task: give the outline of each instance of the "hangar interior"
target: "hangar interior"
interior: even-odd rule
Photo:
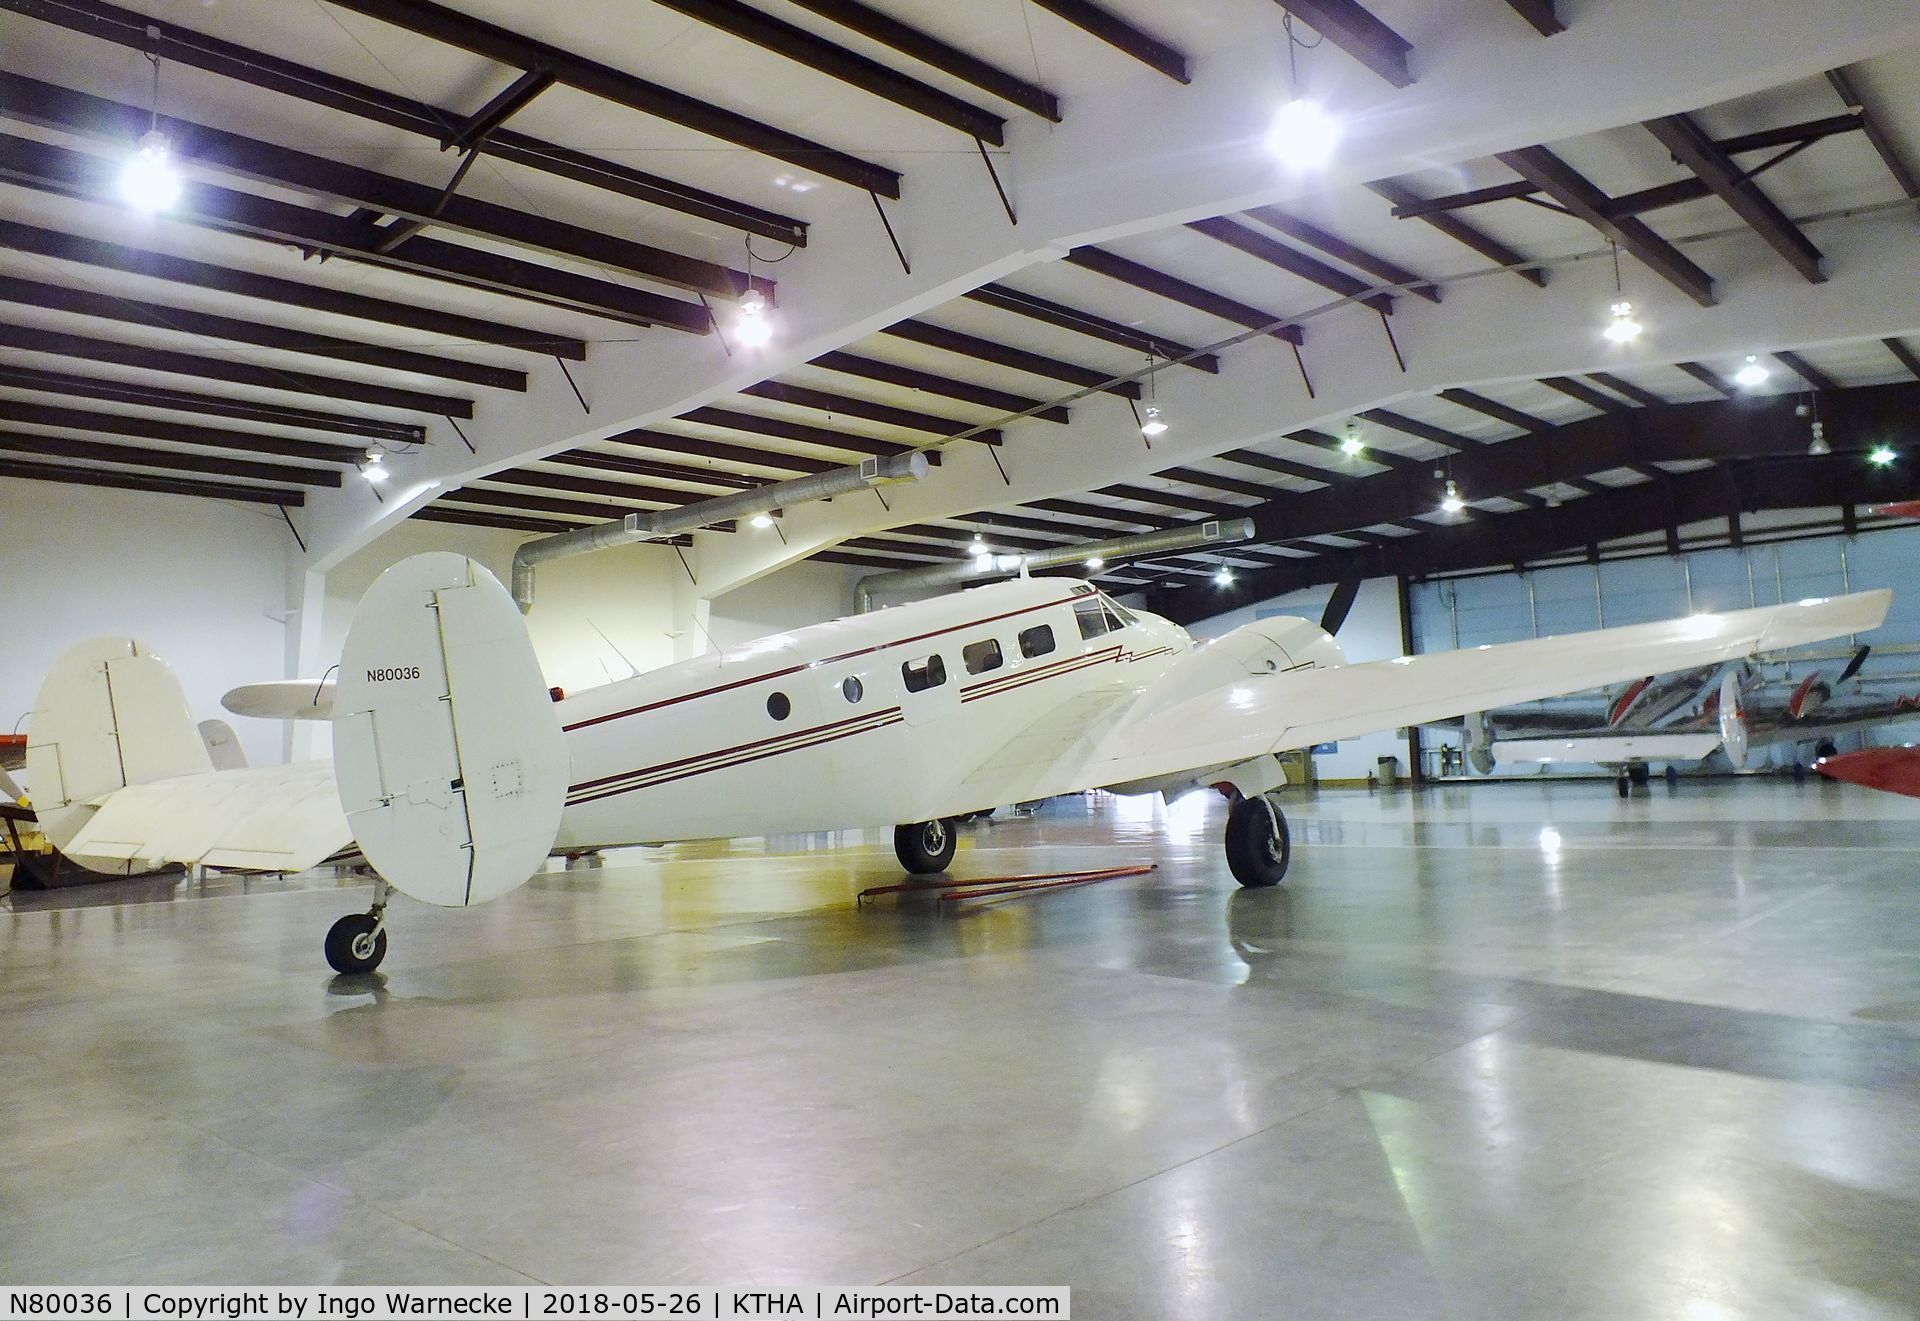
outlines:
[[[385,897],[364,867],[187,869],[7,893],[0,1002],[12,1136],[0,1161],[0,1280],[54,1283],[1066,1283],[1082,1316],[1909,1317],[1920,1313],[1919,775],[1887,794],[1809,773],[1816,758],[1899,747],[1920,704],[1919,529],[1920,295],[1920,9],[1878,0],[1446,0],[643,0],[287,0],[267,5],[0,0],[0,702],[13,776],[47,675],[85,638],[133,638],[172,667],[196,722],[244,684],[331,681],[364,593],[411,555],[454,551],[512,592],[543,681],[572,700],[724,653],[747,663],[815,623],[889,617],[1015,577],[1067,579],[1224,650],[1286,616],[1322,623],[1357,664],[1893,590],[1882,624],[1785,650],[1370,728],[1288,749],[1282,884],[1237,885],[1221,836],[1262,783],[1190,794],[1023,794],[953,828],[956,877],[1097,876],[1045,893],[856,896],[900,879],[890,821],[555,857],[506,897],[457,912]],[[337,752],[332,722],[232,716],[231,740],[249,768],[297,767]],[[371,891],[394,954],[374,972],[328,975],[320,936]],[[744,811],[803,792],[775,767],[724,781]],[[948,754],[930,721],[902,776]]]

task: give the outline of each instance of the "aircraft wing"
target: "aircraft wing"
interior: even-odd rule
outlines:
[[[1315,744],[1691,667],[1721,664],[1764,650],[1788,647],[1869,630],[1883,622],[1892,593],[1880,591],[1361,664],[1247,676],[1205,695],[1154,710],[1150,693],[1102,740],[1100,765],[1084,767],[1097,785],[1134,783],[1200,768],[1222,766]]]
[[[329,761],[197,773],[117,789],[98,800],[98,810],[62,850],[81,859],[193,864],[236,869],[293,872],[312,867],[353,844],[353,835],[340,808]]]

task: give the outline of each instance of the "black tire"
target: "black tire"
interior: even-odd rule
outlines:
[[[953,860],[957,847],[957,837],[952,820],[937,819],[932,821],[896,826],[894,842],[897,859],[907,872],[918,875],[943,873]]]
[[[335,971],[344,974],[359,974],[371,972],[378,967],[384,958],[389,943],[383,927],[375,936],[376,919],[370,914],[361,913],[344,916],[333,924],[325,939],[325,955],[328,963]]]
[[[1822,759],[1837,756],[1838,752],[1837,746],[1831,739],[1822,738],[1815,745],[1814,751],[1816,759]]]
[[[1629,798],[1631,785],[1627,773],[1623,770],[1617,777],[1616,782],[1617,794],[1621,799]]]
[[[1241,886],[1248,888],[1266,888],[1279,884],[1286,874],[1290,861],[1290,834],[1283,811],[1267,797],[1262,795],[1238,800],[1230,809],[1225,835],[1225,851],[1229,870]]]
[[[1627,774],[1632,784],[1637,787],[1644,787],[1649,784],[1651,776],[1650,766],[1644,763],[1634,763],[1628,767]]]

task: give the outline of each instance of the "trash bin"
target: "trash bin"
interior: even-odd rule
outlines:
[[[1381,756],[1376,759],[1377,775],[1380,786],[1384,788],[1396,787],[1399,776],[1399,763],[1396,756]]]

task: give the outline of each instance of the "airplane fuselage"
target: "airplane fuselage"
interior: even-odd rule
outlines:
[[[782,633],[569,697],[558,705],[573,767],[556,851],[929,820],[1003,804],[1006,778],[982,770],[1057,760],[1088,723],[1054,719],[1063,709],[1119,707],[1157,680],[1194,645],[1184,630],[1166,620],[1123,610],[1085,584],[1059,578],[1005,583]]]

